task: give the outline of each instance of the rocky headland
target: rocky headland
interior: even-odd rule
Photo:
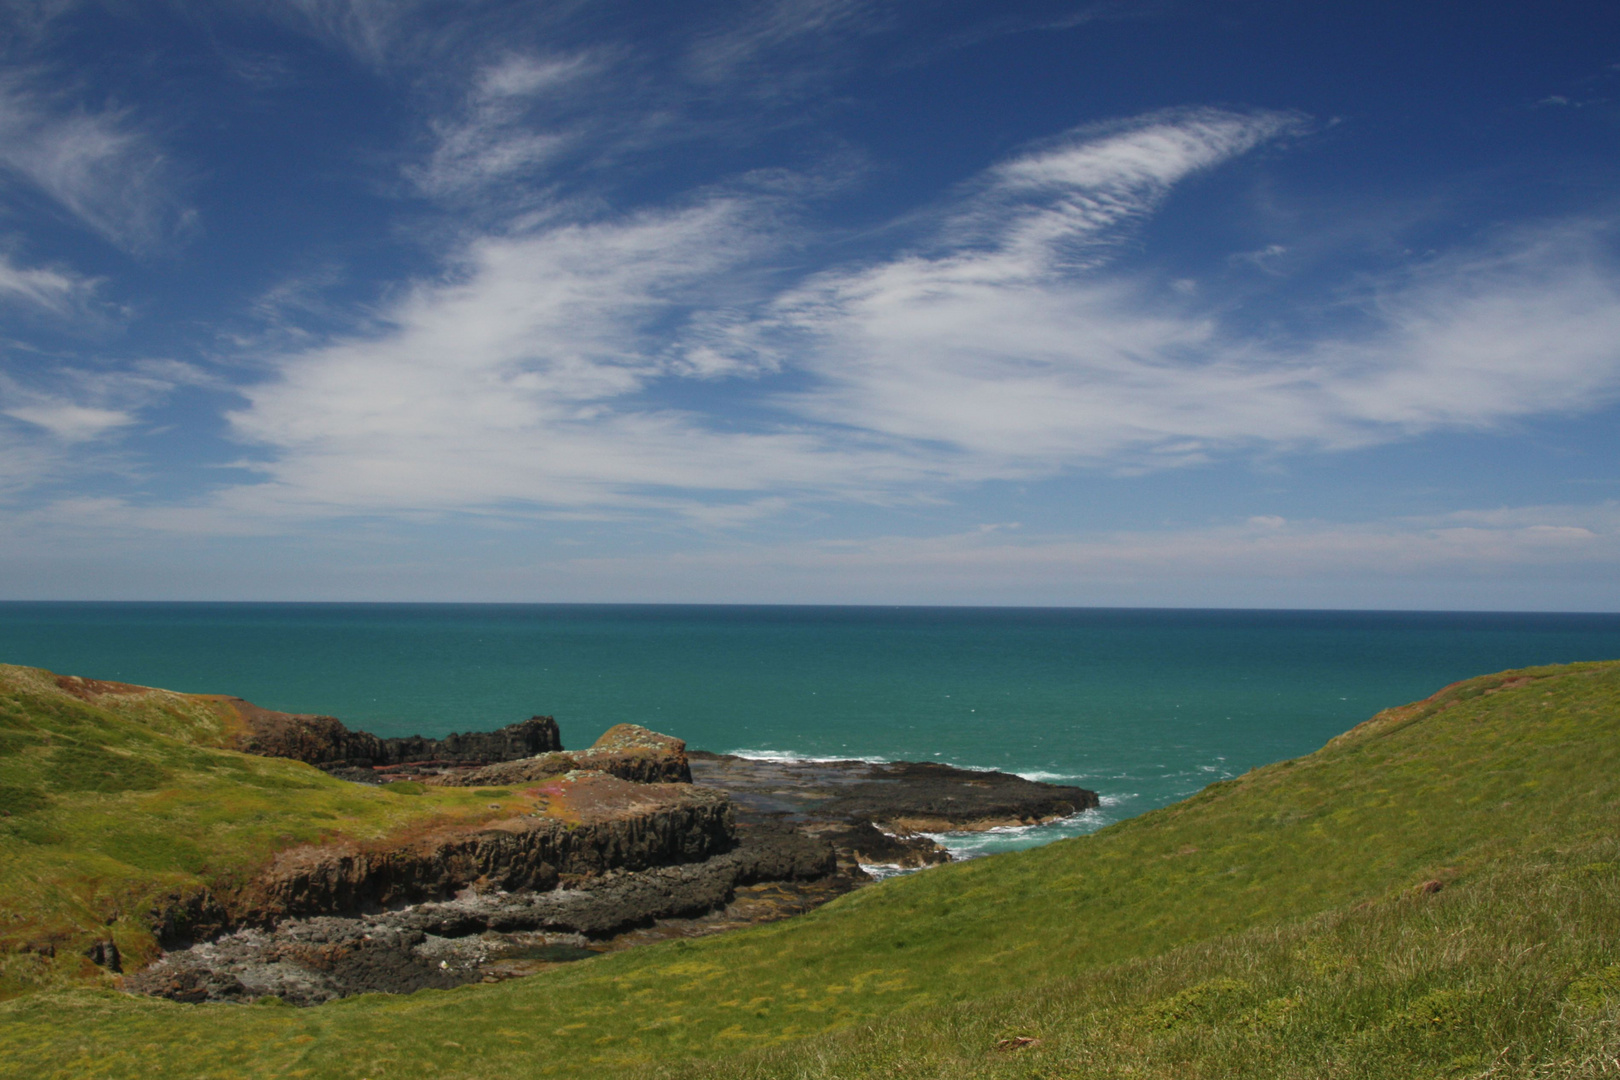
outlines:
[[[621,724],[583,751],[564,751],[555,721],[543,716],[487,734],[385,740],[324,717],[275,713],[233,701],[245,724],[237,745],[251,753],[295,758],[352,781],[489,789],[490,809],[521,787],[527,811],[473,825],[443,826],[381,843],[336,842],[284,850],[256,877],[201,894],[178,897],[154,918],[165,953],[158,962],[125,979],[125,989],[187,1001],[251,1001],[272,996],[293,1004],[313,1004],[361,992],[401,992],[513,977],[603,952],[670,937],[695,936],[799,913],[873,880],[866,868],[909,869],[950,860],[932,833],[1043,823],[1097,806],[1095,792],[928,763],[764,761],[689,751],[682,740]]]

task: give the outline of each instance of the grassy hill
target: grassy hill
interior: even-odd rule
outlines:
[[[890,880],[783,924],[601,957],[530,979],[401,997],[364,996],[305,1011],[271,1006],[185,1006],[57,983],[0,1003],[0,1073],[39,1076],[447,1077],[597,1076],[830,1077],[1620,1076],[1620,663],[1509,671],[1461,683],[1421,703],[1384,712],[1310,756],[1260,769],[1093,836]],[[27,867],[52,845],[71,854],[92,837],[53,824],[61,840],[4,839],[6,893],[34,888]],[[165,786],[116,796],[137,802],[192,776],[166,743],[151,755]],[[51,806],[11,818],[77,813],[48,791]],[[346,821],[380,822],[369,803]]]
[[[165,899],[240,880],[279,850],[338,837],[373,842],[450,822],[480,821],[521,806],[528,795],[499,791],[505,811],[490,810],[491,789],[423,789],[419,784],[371,788],[337,780],[307,765],[230,751],[241,721],[229,700],[76,679],[29,668],[0,665],[0,996],[100,976],[83,954],[93,941],[112,939],[132,965],[156,956],[159,949],[142,916]]]

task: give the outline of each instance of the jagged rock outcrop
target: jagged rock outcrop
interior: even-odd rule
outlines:
[[[382,738],[367,732],[351,730],[332,716],[274,712],[235,698],[229,700],[243,721],[244,729],[238,741],[238,749],[257,755],[289,758],[326,768],[366,768],[414,762],[437,762],[462,765],[481,765],[523,758],[561,749],[560,733],[553,717],[540,716],[487,733],[452,734],[440,740],[418,736]]]
[[[161,946],[166,949],[187,947],[196,942],[209,940],[231,929],[233,924],[232,915],[213,892],[205,890],[171,894],[158,902],[149,913],[147,923]]]
[[[448,786],[498,786],[532,782],[575,769],[605,772],[624,780],[642,783],[691,783],[692,775],[684,741],[631,724],[619,724],[607,731],[587,751],[553,752],[521,760],[509,761],[470,771],[454,770],[433,778],[429,782]]]
[[[268,925],[289,917],[364,911],[443,898],[471,885],[481,890],[550,890],[568,875],[589,875],[698,861],[730,850],[736,842],[732,806],[723,792],[686,785],[637,784],[597,772],[574,772],[553,780],[545,789],[553,804],[549,816],[518,816],[469,827],[441,829],[406,840],[370,846],[351,842],[295,848],[278,854],[268,869],[227,901],[237,925]]]
[[[372,913],[281,918],[272,925],[244,927],[217,939],[170,952],[158,963],[125,980],[125,989],[181,1001],[249,1001],[271,995],[293,1004],[308,1005],[367,991],[405,992],[428,987],[444,988],[494,977],[489,961],[500,961],[525,934],[574,943],[571,959],[632,928],[652,926],[660,920],[698,918],[725,908],[742,888],[757,883],[826,882],[837,874],[831,846],[779,823],[763,823],[740,830],[734,847],[706,858],[638,869],[627,866],[599,872],[566,875],[557,889],[504,891],[485,881],[450,898]],[[855,886],[855,879],[839,878],[806,903],[776,910],[789,915]],[[683,803],[714,798],[706,789],[657,786]],[[604,851],[600,846],[584,865],[597,866]]]
[[[272,933],[256,929],[241,930],[219,940],[169,954],[155,964],[125,979],[125,990],[192,1004],[213,1001],[245,1002],[273,996],[292,1004],[311,1005],[362,992],[406,993],[425,988],[448,989],[470,981],[463,965],[441,967],[424,932],[374,925],[364,919],[314,918],[287,922]]]

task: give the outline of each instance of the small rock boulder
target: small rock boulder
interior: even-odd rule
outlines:
[[[658,733],[635,724],[619,724],[609,729],[588,750],[574,754],[579,768],[599,770],[623,779],[646,783],[691,783],[692,777],[685,742],[678,738]]]

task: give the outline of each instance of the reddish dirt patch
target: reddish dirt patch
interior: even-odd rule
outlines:
[[[127,695],[148,693],[150,688],[117,682],[81,678],[74,676],[59,676],[54,680],[57,687],[85,701],[93,701],[95,697],[103,695]]]
[[[584,824],[596,824],[681,805],[691,801],[694,790],[690,785],[670,784],[650,784],[627,781],[605,773],[592,771],[578,771],[569,773],[536,789],[548,800],[550,816]]]

